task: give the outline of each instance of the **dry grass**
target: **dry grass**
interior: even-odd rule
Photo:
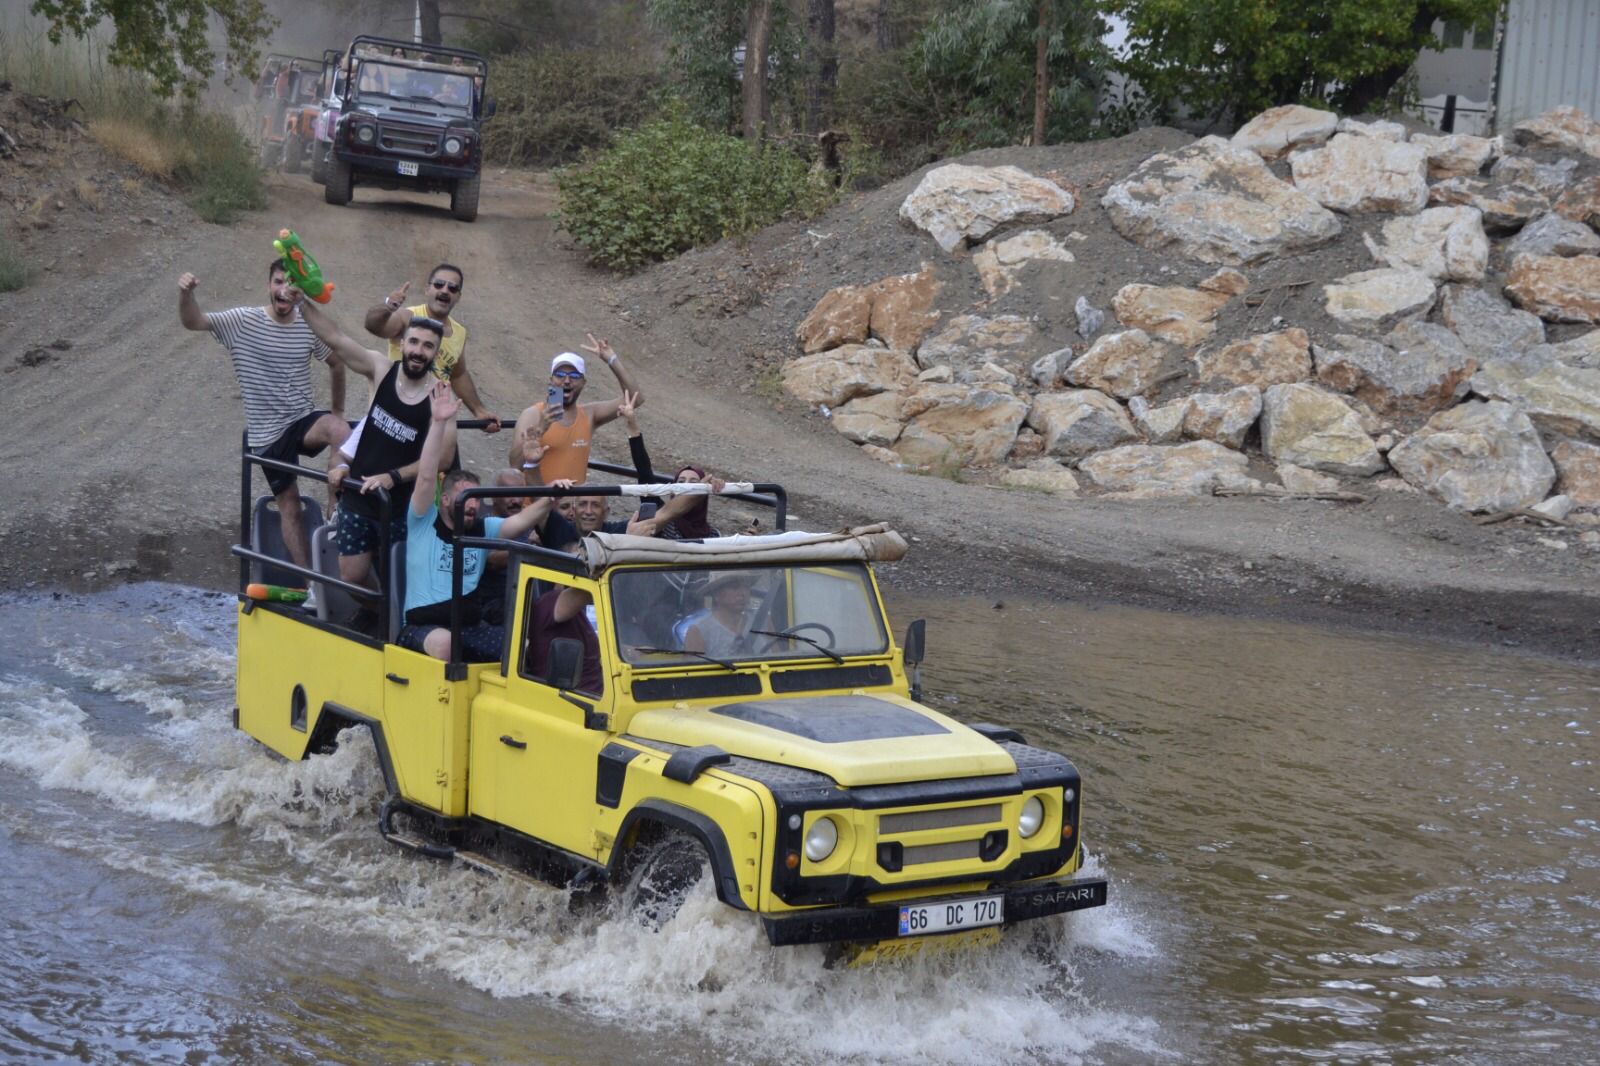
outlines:
[[[89,125],[90,134],[102,147],[115,156],[133,165],[144,174],[162,181],[170,181],[183,162],[184,146],[167,137],[155,135],[148,124],[124,118],[108,117],[92,120]]]
[[[74,194],[81,203],[95,211],[99,211],[103,205],[103,198],[99,188],[90,180],[86,178],[78,180],[74,188]]]

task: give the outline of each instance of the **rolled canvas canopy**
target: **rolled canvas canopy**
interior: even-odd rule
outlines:
[[[903,537],[882,523],[827,533],[789,532],[756,536],[733,536],[690,542],[605,533],[593,533],[582,539],[583,556],[593,577],[609,567],[626,564],[683,565],[864,562],[894,562],[905,556],[908,547]]]

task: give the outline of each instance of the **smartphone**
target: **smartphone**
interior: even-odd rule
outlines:
[[[548,411],[561,412],[564,407],[564,388],[557,385],[550,385],[547,392],[546,407]]]
[[[642,520],[653,518],[658,509],[658,504],[654,501],[643,501],[639,507],[639,518]]]

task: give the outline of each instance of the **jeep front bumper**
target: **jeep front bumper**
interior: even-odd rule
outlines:
[[[902,906],[943,902],[937,898],[858,906],[829,907],[761,916],[770,943],[776,946],[853,941],[870,942],[896,939],[900,934],[900,912]],[[987,895],[1003,894],[1005,898],[1005,926],[1031,919],[1105,905],[1108,897],[1108,882],[1101,878],[1050,882],[1039,882],[999,889]]]

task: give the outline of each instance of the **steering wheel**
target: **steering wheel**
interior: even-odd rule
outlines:
[[[831,651],[836,643],[836,637],[833,631],[827,626],[819,622],[804,622],[781,631],[781,636],[772,638],[761,650],[763,654],[769,651],[784,637],[791,637],[797,635],[806,630],[818,630],[822,637],[822,646]]]

